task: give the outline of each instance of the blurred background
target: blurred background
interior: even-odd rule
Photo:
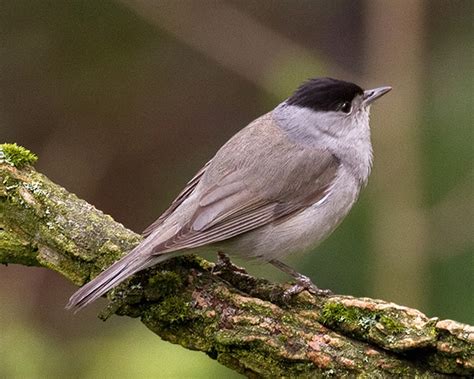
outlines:
[[[366,88],[390,84],[394,90],[373,107],[371,122],[375,155],[374,170],[362,198],[338,230],[312,254],[291,258],[287,262],[314,279],[319,286],[344,294],[375,297],[415,307],[430,315],[474,324],[474,1],[274,0],[177,1],[127,0],[24,1],[0,1],[0,141],[20,143],[40,156],[36,169],[138,233],[157,218],[187,181],[231,135],[287,97],[305,78],[331,76],[355,82]],[[101,302],[74,316],[63,307],[75,287],[54,272],[12,265],[0,268],[0,378],[70,377],[75,378],[132,378],[136,377],[189,378],[240,377],[201,354],[161,341],[136,320],[114,317],[105,324],[94,317],[105,303]],[[289,279],[272,268],[249,266],[251,273],[282,281]]]

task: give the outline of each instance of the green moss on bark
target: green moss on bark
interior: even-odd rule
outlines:
[[[28,242],[23,240],[16,234],[0,229],[0,263],[7,264],[20,264],[28,266],[38,266],[40,265],[37,259],[37,250]]]
[[[365,341],[371,342],[390,350],[400,352],[435,346],[437,335],[434,326],[438,319],[429,319],[420,312],[392,304],[374,301],[374,303],[352,299],[347,299],[342,301],[328,301],[323,305],[320,319],[322,323],[330,327],[348,334]]]
[[[33,165],[37,161],[38,157],[33,153],[25,148],[20,146],[15,143],[5,143],[0,145],[0,163],[6,163],[17,168],[22,168],[27,165]]]

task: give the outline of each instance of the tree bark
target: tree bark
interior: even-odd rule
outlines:
[[[190,349],[203,351],[221,363],[249,377],[298,377],[366,375],[370,377],[403,376],[443,377],[451,375],[474,376],[474,327],[452,321],[429,318],[419,311],[380,300],[336,295],[318,298],[304,291],[286,303],[282,294],[289,284],[280,285],[250,276],[243,270],[233,265],[224,257],[214,264],[195,256],[182,256],[139,273],[109,293],[110,304],[99,316],[104,319],[114,314],[139,318],[150,330],[166,340]],[[138,243],[141,237],[34,170],[30,164],[35,160],[26,158],[27,151],[14,145],[0,145],[0,262],[46,267],[57,272],[78,285],[85,283]]]

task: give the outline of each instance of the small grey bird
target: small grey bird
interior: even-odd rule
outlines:
[[[76,292],[70,299],[67,308],[81,309],[135,273],[177,255],[215,251],[271,263],[295,278],[298,286],[317,292],[321,291],[306,278],[279,260],[294,253],[313,249],[332,232],[348,213],[356,201],[370,174],[373,154],[370,137],[369,118],[370,105],[392,88],[382,87],[364,91],[356,84],[329,78],[315,78],[304,83],[287,99],[270,112],[258,118],[232,137],[192,179],[164,213],[144,231],[144,241]]]

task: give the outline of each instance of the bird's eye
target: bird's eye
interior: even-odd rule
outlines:
[[[350,113],[351,109],[351,103],[349,101],[345,101],[347,102],[342,103],[340,107],[340,110],[345,113]]]

